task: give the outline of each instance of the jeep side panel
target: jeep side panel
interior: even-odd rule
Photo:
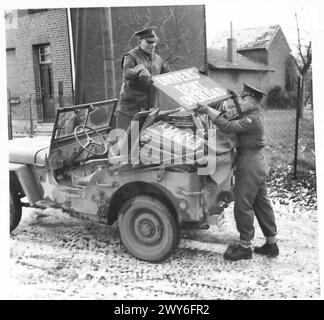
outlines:
[[[200,181],[200,177],[196,173],[182,172],[178,172],[166,170],[154,170],[150,169],[144,169],[134,170],[120,174],[119,179],[122,184],[132,181],[140,181],[145,182],[160,190],[164,194],[165,194],[176,210],[180,221],[198,221],[203,218],[203,206],[202,193]]]

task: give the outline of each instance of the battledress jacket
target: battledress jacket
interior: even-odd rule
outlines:
[[[249,176],[253,180],[255,184],[259,184],[260,182],[265,180],[269,169],[264,155],[262,150],[265,145],[264,124],[264,119],[259,106],[256,107],[256,108],[243,115],[241,119],[230,121],[218,115],[213,122],[218,126],[220,130],[226,133],[235,133],[238,141],[237,148],[236,171],[238,173],[244,173],[238,176]]]
[[[154,52],[151,54],[147,53],[137,46],[122,57],[123,78],[123,82],[120,94],[119,104],[117,109],[118,111],[127,115],[133,115],[142,109],[140,108],[147,109],[152,108],[156,106],[156,90],[152,85],[150,77],[156,75],[168,72],[170,71],[167,65],[158,54]],[[143,71],[139,66],[144,67],[148,72],[146,77],[139,77]]]
[[[226,119],[221,116],[217,116],[214,122],[220,129],[222,131],[226,133],[236,133],[238,140],[238,149],[242,151],[247,150],[258,150],[262,149],[265,145],[264,124],[264,120],[259,106],[254,109],[243,115],[242,118],[234,121],[230,121]]]

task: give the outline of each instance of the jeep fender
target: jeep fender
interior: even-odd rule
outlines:
[[[113,224],[117,220],[120,207],[120,205],[124,203],[124,195],[128,195],[125,197],[128,199],[132,197],[137,195],[148,194],[156,196],[161,200],[165,202],[164,203],[176,217],[178,221],[180,218],[176,209],[176,205],[173,201],[172,202],[173,198],[168,190],[158,185],[141,181],[134,181],[125,184],[116,191],[112,196],[108,212],[108,224]]]
[[[41,191],[35,179],[30,167],[28,165],[24,164],[13,163],[9,163],[9,167],[10,175],[15,175],[20,185],[20,187],[27,198],[30,205],[33,206],[35,205],[35,202],[42,199],[41,192]]]

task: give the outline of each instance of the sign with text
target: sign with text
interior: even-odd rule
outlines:
[[[197,103],[207,103],[216,102],[230,97],[225,88],[222,87],[209,77],[199,72],[197,68],[194,67],[190,68],[157,75],[152,77],[153,85],[159,89],[187,110],[191,110],[197,107]]]

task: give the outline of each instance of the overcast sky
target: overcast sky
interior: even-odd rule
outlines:
[[[295,11],[297,14],[301,37],[305,40],[310,40],[312,31],[312,20],[314,0],[273,0],[269,1],[251,0],[240,1],[236,0],[226,0],[224,1],[206,1],[207,44],[210,44],[213,38],[213,34],[218,31],[230,30],[230,22],[232,21],[234,30],[236,29],[256,27],[277,24],[281,26],[286,37],[292,47],[297,43],[297,30],[296,26]]]

